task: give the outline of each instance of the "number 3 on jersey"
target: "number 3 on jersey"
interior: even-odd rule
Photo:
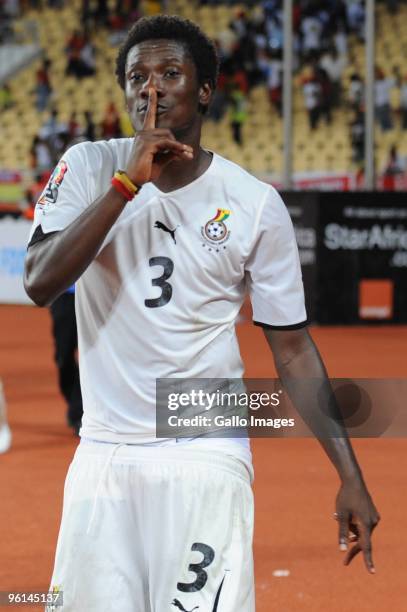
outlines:
[[[152,285],[154,286],[160,287],[162,292],[158,298],[150,299],[145,299],[145,306],[149,308],[155,308],[164,306],[171,300],[172,294],[172,286],[165,281],[172,275],[174,268],[174,263],[170,258],[162,256],[154,257],[149,259],[149,267],[158,266],[162,266],[163,270],[163,274],[160,276],[152,279]]]

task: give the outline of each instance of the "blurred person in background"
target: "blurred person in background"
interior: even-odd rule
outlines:
[[[406,74],[400,87],[400,107],[401,129],[403,130],[407,130],[407,76]]]
[[[356,34],[361,42],[363,42],[365,38],[365,24],[366,20],[364,0],[346,0],[347,21],[349,29],[351,32]]]
[[[325,119],[327,124],[331,124],[332,120],[332,110],[333,102],[332,87],[332,83],[326,71],[320,66],[316,65],[314,71],[315,77],[319,83],[320,87],[320,117],[323,117]]]
[[[90,111],[85,111],[84,115],[85,121],[85,126],[83,134],[86,140],[91,141],[93,141],[92,142],[96,140],[96,128]]]
[[[399,0],[386,0],[387,10],[392,14],[397,14],[399,9]]]
[[[19,0],[3,0],[0,3],[3,13],[9,17],[9,18],[14,19],[18,18],[20,15],[20,4]]]
[[[375,71],[374,93],[375,97],[375,110],[376,118],[380,125],[382,131],[388,131],[393,129],[393,121],[391,103],[391,91],[399,82],[399,76],[398,69],[394,68],[392,77],[387,77],[384,71],[380,68],[376,66]]]
[[[342,89],[342,77],[347,64],[346,56],[340,56],[335,46],[331,46],[326,53],[323,54],[320,60],[319,64],[329,77],[331,85],[332,107],[336,107],[340,106]]]
[[[68,41],[66,50],[68,61],[66,69],[66,75],[72,75],[79,79],[95,75],[96,70],[95,55],[95,48],[87,32],[80,32],[79,30],[75,30]]]
[[[69,140],[68,128],[67,124],[59,119],[58,112],[54,107],[50,115],[44,122],[40,130],[39,135],[40,139],[44,141],[48,144],[51,155],[53,161],[52,166],[56,163],[60,156],[60,155],[67,145]]]
[[[71,141],[77,138],[83,134],[83,131],[77,119],[77,114],[75,111],[71,113],[68,123],[68,132],[69,140]]]
[[[354,118],[350,125],[350,136],[353,154],[352,159],[355,163],[361,163],[364,159],[365,135],[365,126],[364,113],[360,110],[356,110]]]
[[[348,99],[351,109],[357,112],[363,108],[364,102],[364,84],[360,76],[356,71],[351,75],[349,84],[348,95]]]
[[[234,142],[240,146],[243,146],[243,136],[242,132],[244,123],[247,119],[247,102],[245,94],[235,82],[230,93],[231,115],[231,123],[232,135]]]
[[[105,112],[105,114],[101,124],[101,134],[102,138],[107,140],[111,138],[121,138],[120,116],[118,111],[114,102],[110,102]]]
[[[304,104],[307,111],[308,112],[309,124],[311,131],[316,129],[320,118],[321,110],[321,86],[313,71],[303,79],[303,88]]]
[[[228,103],[227,88],[227,80],[226,75],[222,72],[220,72],[218,80],[217,89],[216,89],[213,97],[211,106],[209,108],[207,115],[208,118],[216,122],[218,122],[222,119],[225,114],[227,107]]]
[[[89,36],[86,32],[85,34],[85,42],[80,52],[79,58],[82,65],[81,72],[83,77],[93,76],[96,72],[96,49]]]
[[[390,148],[388,156],[383,174],[383,189],[392,191],[395,190],[397,177],[403,175],[405,171],[405,165],[404,161],[401,157],[398,152],[397,146],[394,143]]]
[[[74,74],[76,63],[79,57],[80,52],[83,47],[85,43],[85,34],[78,29],[75,29],[69,39],[65,49],[68,61],[66,69],[66,74]]]
[[[10,87],[7,83],[3,83],[0,87],[0,110],[2,111],[7,110],[13,106],[14,102],[12,94]]]
[[[302,37],[302,54],[305,59],[309,59],[319,53],[321,49],[321,36],[323,27],[321,22],[315,14],[308,14],[301,20],[300,29]]]
[[[49,70],[52,62],[48,59],[44,59],[41,66],[36,73],[36,86],[35,90],[36,94],[36,107],[39,112],[44,111],[47,107],[52,94],[52,88],[50,80]]]
[[[11,431],[8,424],[6,410],[6,403],[3,386],[2,380],[0,378],[0,454],[4,453],[8,451],[11,445],[12,440],[12,436]]]
[[[283,66],[280,52],[270,52],[267,71],[267,82],[268,94],[270,102],[281,117],[282,111],[282,78]]]
[[[78,345],[75,309],[75,290],[73,285],[50,305],[50,312],[52,320],[52,330],[54,342],[54,358],[58,372],[58,380],[60,391],[65,399],[67,406],[67,424],[72,428],[75,435],[79,435],[83,413],[78,361],[77,355]]]
[[[46,140],[37,135],[34,138],[30,150],[30,167],[37,171],[41,171],[48,170],[52,167],[53,163],[53,159],[50,147]]]

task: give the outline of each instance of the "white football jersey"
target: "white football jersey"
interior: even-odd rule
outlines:
[[[239,378],[243,376],[243,367],[235,331],[235,322],[246,292],[250,293],[254,322],[279,328],[305,325],[306,317],[300,263],[292,224],[284,203],[273,187],[260,181],[232,162],[214,153],[210,166],[200,177],[184,187],[165,193],[151,183],[145,184],[133,200],[127,204],[108,234],[96,257],[78,281],[76,287],[76,312],[78,328],[80,371],[84,413],[81,435],[98,441],[146,444],[156,442],[156,378]],[[105,194],[115,170],[126,168],[133,142],[132,138],[79,144],[68,150],[54,172],[37,205],[31,236],[40,224],[44,233],[63,230],[93,202]],[[235,443],[237,456],[241,451],[242,441],[219,440],[217,444],[229,447]]]

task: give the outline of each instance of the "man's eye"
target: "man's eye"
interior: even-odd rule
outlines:
[[[180,74],[178,70],[174,69],[168,69],[165,74],[171,77],[176,76],[178,76]]]
[[[135,73],[130,76],[130,81],[135,82],[140,82],[144,78],[142,74],[138,73]]]

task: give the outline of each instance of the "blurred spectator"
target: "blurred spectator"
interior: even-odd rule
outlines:
[[[332,84],[326,71],[321,67],[317,65],[314,71],[315,76],[320,86],[320,117],[324,117],[327,123],[330,124],[332,120],[332,107],[333,103],[332,88]]]
[[[65,149],[69,141],[68,125],[59,120],[57,111],[53,109],[48,119],[43,124],[39,133],[40,140],[45,140],[49,147],[52,159],[52,165],[56,164],[60,156]]]
[[[227,89],[227,79],[225,74],[221,72],[219,76],[218,81],[217,87],[213,95],[211,103],[209,107],[208,114],[208,118],[218,122],[222,119],[226,111],[227,105],[228,103],[226,87]]]
[[[76,64],[78,61],[80,56],[80,52],[83,47],[85,43],[85,34],[80,32],[79,30],[75,30],[72,34],[67,43],[66,50],[68,61],[66,72],[68,74],[75,74]]]
[[[115,6],[108,16],[109,42],[112,46],[116,46],[120,44],[125,37],[128,29],[128,24],[136,22],[142,15],[139,7],[140,1],[138,0],[116,0]]]
[[[302,51],[303,55],[306,59],[311,57],[320,51],[321,47],[321,42],[322,24],[318,18],[314,15],[309,15],[302,19],[300,28],[302,36]]]
[[[73,140],[82,135],[82,130],[80,125],[77,120],[77,114],[75,111],[71,113],[70,118],[68,124],[68,132],[69,140]]]
[[[348,41],[346,32],[345,25],[337,25],[334,29],[332,40],[337,51],[339,55],[347,59],[348,55]]]
[[[93,76],[96,72],[96,63],[95,56],[96,52],[95,47],[91,41],[88,35],[86,33],[85,38],[85,43],[82,49],[81,49],[79,58],[82,63],[82,76]]]
[[[386,77],[384,72],[380,68],[376,67],[375,74],[375,82],[374,86],[375,100],[375,109],[376,117],[381,127],[382,131],[387,131],[393,129],[393,124],[391,104],[390,96],[391,90],[397,85],[397,79],[393,77]]]
[[[351,32],[355,33],[362,42],[365,37],[365,8],[363,0],[347,0],[346,8],[347,10],[347,14],[348,26]]]
[[[249,27],[249,20],[246,11],[238,9],[237,13],[230,23],[230,27],[236,34],[238,39],[242,39],[247,35]]]
[[[95,14],[94,12],[95,21],[101,25],[105,25],[108,23],[108,19],[109,13],[107,0],[97,0]]]
[[[49,170],[53,164],[53,160],[51,150],[48,142],[44,139],[37,135],[34,138],[30,150],[30,165],[34,170],[39,171]]]
[[[12,107],[14,103],[13,97],[11,91],[11,90],[8,84],[5,83],[0,86],[0,110],[3,111],[8,109]]]
[[[109,22],[109,10],[107,0],[97,0],[96,3],[91,0],[82,0],[82,6],[81,10],[82,22],[85,33],[89,33],[91,30],[99,25],[106,26]]]
[[[361,163],[364,159],[365,135],[365,128],[364,113],[360,110],[355,112],[354,118],[350,126],[350,135],[353,154],[352,158],[355,163]]]
[[[52,93],[52,89],[50,80],[49,71],[51,64],[50,59],[44,59],[41,66],[36,73],[36,89],[35,89],[37,98],[36,103],[37,110],[40,112],[44,111],[47,107]]]
[[[400,90],[400,105],[401,123],[401,127],[403,130],[407,130],[407,75],[406,75],[401,85]]]
[[[390,149],[388,158],[383,174],[383,188],[386,190],[394,190],[396,186],[396,177],[404,174],[405,167],[402,159],[399,155],[396,145],[392,145]]]
[[[4,15],[12,19],[17,19],[20,15],[20,4],[19,0],[2,0],[1,4],[2,6],[2,11]]]
[[[14,37],[13,22],[13,17],[6,12],[6,7],[0,1],[0,44],[8,43],[13,41]]]
[[[96,134],[95,125],[93,121],[91,113],[87,110],[84,115],[85,115],[85,123],[84,136],[88,141],[92,141],[92,142],[96,140]]]
[[[321,86],[314,73],[313,73],[303,81],[303,91],[305,107],[307,109],[308,113],[310,129],[312,130],[316,129],[320,118],[321,110]]]
[[[321,58],[319,66],[324,69],[330,80],[331,85],[332,107],[339,107],[341,100],[342,77],[346,66],[346,57],[339,55],[337,50],[335,47],[331,47]]]
[[[283,67],[280,54],[273,54],[270,58],[268,63],[267,82],[268,95],[270,102],[281,116],[282,111],[282,75]]]
[[[66,74],[72,74],[78,78],[82,78],[94,75],[96,70],[95,57],[95,49],[90,39],[88,34],[75,30],[68,42],[66,49],[68,58],[68,62],[66,70]]]
[[[241,147],[243,144],[243,138],[242,131],[243,125],[247,118],[247,113],[246,109],[247,105],[246,97],[243,91],[234,83],[230,96],[231,108],[231,124],[233,140]]]
[[[105,113],[103,120],[101,124],[101,135],[103,139],[117,138],[121,137],[120,121],[120,117],[117,109],[113,101],[108,106]]]
[[[397,0],[386,0],[387,10],[392,14],[397,14],[399,7],[399,1]]]
[[[52,320],[52,329],[54,341],[54,358],[58,372],[58,380],[60,391],[65,399],[67,406],[66,418],[68,424],[76,435],[79,435],[83,412],[78,362],[77,355],[78,344],[75,311],[75,289],[73,285],[50,305],[50,312]]]
[[[349,103],[351,108],[356,112],[362,109],[364,102],[364,85],[362,80],[359,74],[355,72],[351,75],[348,96]]]

